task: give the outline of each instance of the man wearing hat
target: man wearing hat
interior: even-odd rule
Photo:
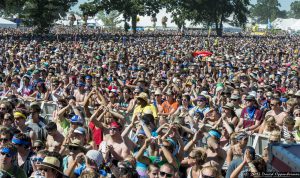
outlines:
[[[240,96],[235,94],[232,94],[230,98],[231,102],[233,105],[235,113],[236,114],[238,118],[240,118],[242,110],[241,106],[240,105]]]
[[[255,97],[251,95],[249,95],[245,97],[246,102],[246,106],[247,107],[243,108],[239,122],[236,129],[238,130],[236,131],[252,131],[259,127],[262,117],[262,111],[257,108],[256,103]]]
[[[0,170],[1,170],[11,177],[22,178],[26,178],[27,176],[24,170],[22,169],[18,166],[14,164],[14,160],[16,159],[17,150],[15,146],[11,143],[5,143],[5,144],[1,146],[0,151],[1,152],[0,157]]]
[[[46,178],[63,178],[65,177],[64,174],[61,169],[62,165],[60,159],[57,157],[61,156],[54,152],[45,157],[41,163],[37,163],[37,167],[38,171],[42,174],[40,175],[43,176]]]
[[[146,113],[150,113],[155,117],[153,118],[157,118],[157,111],[153,104],[149,104],[148,101],[148,95],[145,93],[144,92],[140,93],[137,97],[137,105],[134,110],[133,115],[133,117],[137,116],[138,113],[142,114],[142,115]]]
[[[114,121],[110,123],[109,130],[109,136],[106,141],[102,141],[99,147],[99,151],[101,151],[105,160],[108,160],[109,157],[107,156],[111,155],[112,157],[111,159],[113,160],[120,161],[124,160],[126,157],[130,155],[130,148],[126,145],[121,136],[122,128],[120,124]]]

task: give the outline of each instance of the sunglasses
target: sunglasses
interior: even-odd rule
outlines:
[[[109,130],[116,131],[120,130],[117,128],[109,128]]]
[[[129,170],[128,172],[128,169],[121,167],[120,166],[119,171],[121,175],[124,175],[128,174]]]
[[[197,100],[200,102],[205,102],[205,100]]]
[[[196,159],[196,157],[190,156],[187,157],[190,159]]]
[[[42,146],[35,146],[31,148],[35,149],[33,150],[38,149],[39,150],[43,148]]]
[[[293,115],[297,116],[300,116],[300,113],[296,113]]]
[[[3,155],[7,157],[8,158],[12,157],[11,156],[11,155],[7,153],[1,152],[1,155]]]
[[[39,157],[36,157],[32,158],[32,161],[35,162],[42,163],[43,159],[44,158]]]
[[[48,172],[52,169],[48,168],[40,168],[39,171],[44,172]]]
[[[6,110],[6,108],[0,107],[0,110]]]
[[[202,178],[216,178],[214,176],[210,176],[204,175],[202,173]]]
[[[78,147],[73,146],[69,146],[69,150],[71,151],[75,151],[78,150]]]
[[[160,171],[160,176],[164,177],[165,175],[167,178],[171,178],[173,175],[174,174],[165,173],[167,172]]]
[[[8,142],[9,140],[10,139],[4,138],[0,138],[0,142]]]

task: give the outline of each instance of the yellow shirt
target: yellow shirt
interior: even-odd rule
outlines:
[[[153,104],[150,104],[146,105],[146,106],[142,108],[141,105],[139,105],[136,107],[135,108],[133,113],[133,117],[138,113],[144,114],[153,113],[151,114],[155,117],[153,118],[157,118],[157,111],[154,105]]]

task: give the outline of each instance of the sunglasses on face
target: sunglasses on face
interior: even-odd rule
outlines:
[[[160,171],[160,176],[164,177],[164,176],[168,178],[170,178],[174,175],[173,174],[165,173],[167,172]]]
[[[39,171],[44,172],[48,172],[52,169],[48,168],[40,168]]]
[[[7,109],[4,107],[0,107],[0,111],[1,109],[2,111]]]
[[[128,169],[121,167],[120,166],[119,171],[121,175],[125,175],[129,172]]]
[[[31,161],[41,163],[43,160],[43,158],[39,157],[35,157],[31,159],[33,160]]]
[[[111,128],[108,130],[117,131],[120,129],[116,128]]]
[[[296,113],[293,115],[297,116],[300,116],[300,113]]]
[[[4,138],[0,138],[0,142],[8,142],[9,140],[10,139]]]
[[[31,148],[35,149],[33,150],[38,149],[39,150],[43,148],[42,146],[35,146]]]
[[[204,175],[202,173],[202,178],[216,178],[214,176],[210,176]]]
[[[11,156],[11,155],[7,153],[1,152],[1,155],[6,156],[4,157],[10,158]]]
[[[78,147],[70,146],[69,149],[70,151],[74,151],[78,150]]]

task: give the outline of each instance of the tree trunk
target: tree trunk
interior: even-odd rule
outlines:
[[[131,20],[132,18],[132,27],[133,33],[136,33],[137,21],[137,15],[132,15]]]
[[[222,21],[221,20],[220,24],[216,22],[215,25],[216,23],[216,32],[218,37],[222,37],[223,27]]]

